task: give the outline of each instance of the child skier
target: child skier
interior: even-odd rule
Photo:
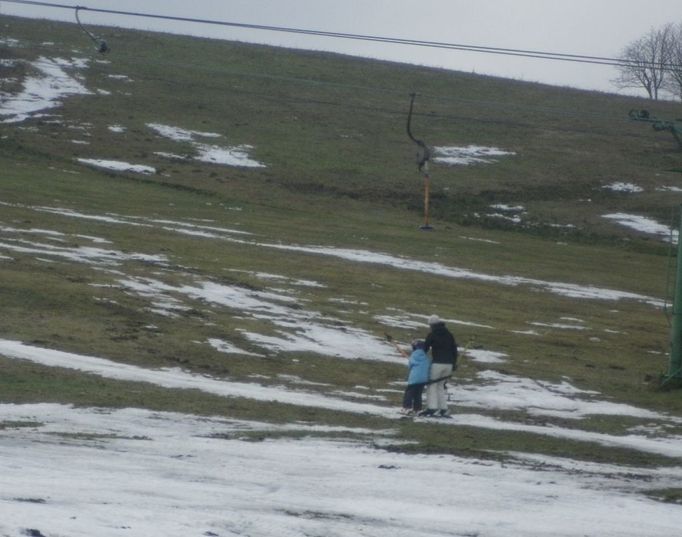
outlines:
[[[412,352],[409,358],[408,364],[409,370],[407,385],[404,393],[403,402],[401,413],[408,415],[416,414],[422,410],[422,394],[429,379],[429,375],[431,362],[425,351],[425,342],[422,340],[416,340],[412,342]],[[407,353],[403,352],[406,357]]]

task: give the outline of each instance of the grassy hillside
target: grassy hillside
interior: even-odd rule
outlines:
[[[682,196],[669,187],[682,187],[682,154],[671,136],[627,119],[630,108],[647,108],[664,119],[680,116],[679,103],[653,103],[637,99],[326,54],[115,29],[101,29],[113,50],[100,57],[74,25],[1,17],[0,58],[1,92],[15,95],[36,72],[37,58],[87,58],[87,67],[65,69],[91,92],[60,99],[61,106],[20,122],[3,124],[0,142],[0,292],[2,299],[0,338],[150,368],[177,368],[228,380],[295,387],[302,379],[324,395],[336,392],[381,394],[397,408],[405,367],[389,360],[377,361],[354,329],[381,341],[386,331],[404,343],[426,331],[423,316],[436,312],[449,321],[463,347],[506,354],[505,362],[493,365],[465,358],[457,376],[463,385],[478,385],[487,370],[596,391],[609,400],[681,415],[681,394],[656,390],[658,376],[667,369],[668,323],[656,300],[665,300],[671,263],[669,245],[659,237],[636,232],[603,217],[611,213],[636,214],[669,225]],[[283,421],[297,420],[385,426],[383,418],[153,387],[0,357],[0,402],[57,401],[84,405],[133,406]],[[403,437],[417,441],[415,449],[441,451],[527,450],[597,460],[652,461],[655,455],[521,432],[494,432],[474,427],[429,427],[409,423],[401,427]],[[433,147],[492,146],[513,154],[468,166],[431,165],[434,232],[420,232],[422,185],[405,127],[410,92],[418,92],[413,130]],[[292,350],[257,343],[252,334],[285,339],[312,322],[348,335],[346,344],[364,359],[341,359],[312,348]],[[197,143],[239,146],[263,167],[227,166],[196,160]],[[580,298],[551,290],[553,282],[633,293],[651,300]],[[233,295],[221,301],[203,298],[197,290],[208,282],[267,301],[270,311],[244,308]],[[632,417],[591,417],[580,424],[587,431],[621,434],[637,423]],[[87,165],[77,159],[104,159],[154,167],[155,173],[116,172]],[[534,424],[537,419],[528,409],[486,409],[493,417]],[[159,134],[152,124],[215,134],[176,141]],[[520,223],[494,215],[495,205],[522,206]],[[250,354],[220,352],[206,342],[223,338]],[[603,187],[618,182],[637,184],[642,192],[622,192]],[[116,259],[88,257],[96,247],[118,252]],[[543,424],[577,427],[570,419],[543,417]],[[349,261],[339,249],[363,250],[363,261]],[[271,312],[283,304],[290,308],[288,324]],[[443,268],[468,270],[466,277],[443,273]],[[385,317],[409,318],[413,324],[386,322]]]

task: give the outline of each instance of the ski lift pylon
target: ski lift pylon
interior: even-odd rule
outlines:
[[[424,182],[424,224],[419,228],[422,230],[434,230],[430,223],[430,177],[428,168],[428,164],[431,157],[431,151],[425,142],[415,137],[412,132],[411,125],[415,100],[417,93],[410,93],[411,98],[407,122],[407,133],[410,139],[418,146],[417,159],[418,170],[423,174]]]

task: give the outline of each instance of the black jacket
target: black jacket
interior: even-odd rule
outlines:
[[[444,323],[440,323],[431,327],[431,331],[427,336],[425,340],[425,348],[426,352],[431,351],[433,363],[449,364],[456,365],[458,354],[458,350],[456,341],[453,335],[446,327]]]

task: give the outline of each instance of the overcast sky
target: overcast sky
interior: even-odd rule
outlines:
[[[682,0],[144,0],[46,0],[53,3],[63,3],[90,7],[247,23],[446,42],[482,46],[534,50],[595,56],[615,57],[626,45],[652,28],[671,22],[682,23]],[[345,53],[539,82],[614,92],[611,82],[618,72],[612,67],[397,45],[296,35],[250,30],[80,12],[84,23],[131,27]],[[46,7],[23,6],[0,1],[0,13],[75,21],[73,11]]]

